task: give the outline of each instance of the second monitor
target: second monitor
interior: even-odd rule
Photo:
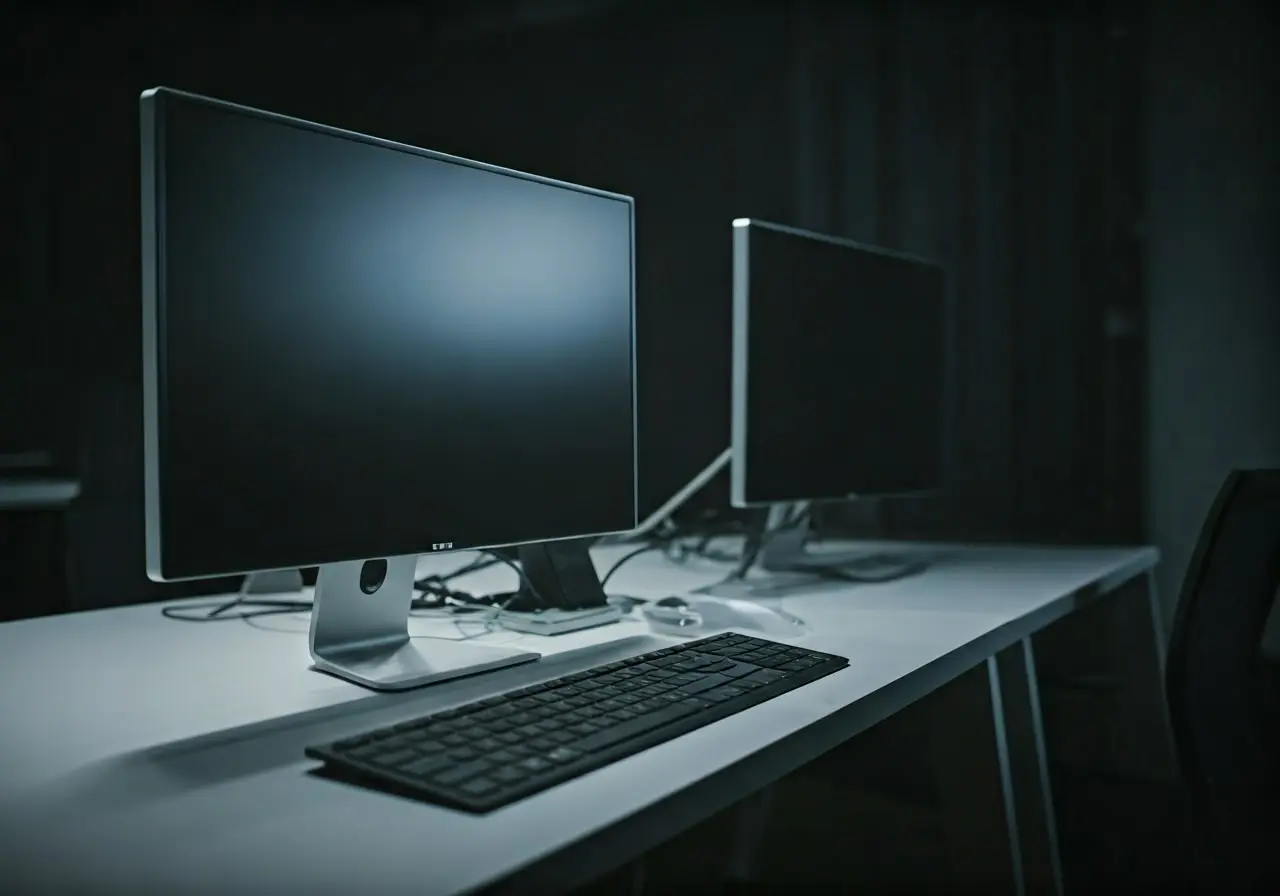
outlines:
[[[946,338],[946,278],[943,268],[926,260],[812,232],[751,219],[733,221],[733,371],[731,501],[737,507],[769,507],[770,521],[760,565],[774,571],[838,567],[859,563],[866,555],[805,552],[809,504],[862,498],[927,494],[940,487],[943,445]]]

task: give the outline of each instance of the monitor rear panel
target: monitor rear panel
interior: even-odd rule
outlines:
[[[946,337],[946,277],[941,267],[922,260],[800,230],[756,221],[734,221],[734,325],[732,502],[737,506],[926,493],[939,487],[943,444]]]

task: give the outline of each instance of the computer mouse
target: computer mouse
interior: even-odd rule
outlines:
[[[674,634],[678,633],[683,635],[700,628],[703,621],[702,616],[685,600],[679,597],[672,596],[657,600],[641,607],[641,614],[657,631]]]

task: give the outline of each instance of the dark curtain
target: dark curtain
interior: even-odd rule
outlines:
[[[1142,422],[1141,249],[1134,237],[1141,170],[1138,23],[1099,14],[1043,15],[967,3],[821,7],[794,15],[797,220],[807,226],[940,259],[950,270],[952,348],[949,405],[949,459],[942,498],[893,502],[882,508],[881,526],[897,533],[973,535],[1056,540],[1135,540],[1141,537],[1140,436]]]

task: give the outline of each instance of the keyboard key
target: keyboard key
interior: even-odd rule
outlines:
[[[484,760],[476,760],[467,763],[456,765],[449,769],[436,775],[433,780],[443,785],[450,786],[457,784],[467,779],[485,772],[491,768],[491,764]]]
[[[584,752],[593,752],[602,750],[660,727],[680,720],[694,713],[694,709],[677,704],[671,704],[660,710],[597,732],[578,742],[575,746]]]
[[[454,763],[451,758],[443,754],[438,754],[434,756],[421,758],[411,762],[403,767],[403,772],[412,777],[426,777],[449,767]]]
[[[406,750],[400,750],[378,754],[375,760],[377,764],[391,768],[397,767],[413,760],[417,758],[417,754],[412,751]]]
[[[474,796],[480,796],[491,792],[497,789],[498,785],[493,781],[486,777],[479,777],[471,780],[464,784],[460,789],[464,793]]]
[[[718,674],[712,673],[692,683],[682,684],[680,690],[687,695],[697,694],[702,691],[708,690],[728,684],[732,679],[726,677]]]
[[[728,678],[739,678],[747,676],[759,670],[758,667],[749,664],[738,662],[729,662],[724,668],[715,670],[720,674]]]

